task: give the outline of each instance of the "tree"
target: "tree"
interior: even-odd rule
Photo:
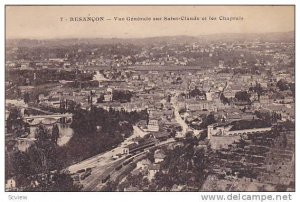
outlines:
[[[249,91],[253,91],[253,92],[257,93],[258,97],[259,100],[261,95],[262,95],[263,91],[263,89],[260,83],[255,83],[257,84],[253,87],[251,87],[250,86]]]
[[[288,141],[286,133],[284,133],[282,139],[282,144],[284,148],[286,148],[288,143]]]
[[[206,129],[208,125],[210,125],[214,123],[216,123],[216,121],[213,113],[211,111],[211,113],[207,115],[207,116],[202,119],[202,124],[201,122],[200,127]]]
[[[57,163],[57,147],[55,143],[51,141],[50,131],[44,126],[40,124],[36,130],[36,135],[35,133],[36,140],[34,143],[28,150],[29,155],[31,159],[31,163],[36,173],[46,173],[50,171],[50,170],[57,169],[60,167]]]
[[[240,91],[235,94],[235,98],[239,101],[250,102],[250,95],[246,92],[248,91]]]
[[[125,90],[127,91],[120,91],[116,90],[114,91],[113,92],[112,99],[116,101],[125,102],[130,102],[132,96],[132,92]]]
[[[44,192],[79,192],[82,187],[82,185],[78,184],[74,184],[73,180],[71,176],[65,173],[57,172],[46,175],[45,174],[46,181],[39,178],[34,179],[37,180],[39,184],[38,186],[33,186],[31,185],[26,187],[24,191],[30,191],[37,192],[35,191]]]
[[[147,159],[149,159],[153,164],[155,160],[154,157],[154,150],[149,150],[151,151],[146,154]]]
[[[25,103],[29,103],[30,99],[29,94],[27,91],[24,95],[24,101]]]
[[[167,97],[167,102],[170,103],[171,101],[171,97],[173,96],[169,95]]]
[[[60,100],[60,113],[65,113],[66,111],[66,106],[67,108],[66,103],[64,100]]]
[[[223,93],[220,94],[220,99],[223,104],[229,104],[230,103],[229,99],[225,97]]]
[[[26,179],[24,179],[34,173],[33,172],[30,165],[30,158],[28,154],[29,153],[18,151],[18,153],[17,151],[11,159],[12,159],[11,165],[12,163],[12,173],[10,173],[14,176],[16,176],[20,184],[23,185],[25,182],[26,184]]]
[[[53,175],[53,179],[54,183],[49,187],[48,188],[47,186],[45,191],[68,192],[73,192],[80,191],[81,187],[82,186],[74,184],[73,180],[70,175],[69,175],[65,173],[56,173]]]
[[[76,102],[75,102],[72,100],[66,100],[66,102],[67,110],[72,113],[75,111],[76,106]]]
[[[195,146],[193,145],[196,145],[198,141],[197,142],[197,138],[194,136],[193,132],[189,131],[188,131],[185,136],[185,143]]]
[[[7,119],[7,126],[8,132],[10,132],[14,129],[21,130],[24,124],[24,123],[22,119],[20,110],[17,108],[12,108],[9,115]]]
[[[285,80],[281,79],[277,82],[276,86],[282,91],[287,90],[289,89],[289,85],[288,84]]]
[[[294,97],[295,97],[295,83],[289,83],[289,88],[292,92]]]
[[[98,97],[100,98],[97,98],[97,103],[103,103],[104,101],[104,94],[102,94]]]
[[[154,181],[149,185],[150,188],[152,184],[157,186],[155,190],[164,190],[162,191],[170,190],[175,185],[190,185],[196,187],[201,187],[207,175],[205,171],[208,165],[208,161],[204,150],[196,148],[193,143],[191,145],[190,141],[186,141],[183,147],[177,147],[172,150],[167,150],[165,160],[161,164],[161,170],[156,173]]]
[[[49,130],[43,125],[41,124],[40,123],[36,129],[35,133],[35,137],[38,142],[42,142],[48,140],[50,136],[49,135]]]
[[[191,97],[202,96],[206,94],[204,92],[199,90],[199,89],[195,87],[194,89],[190,91],[190,95]]]
[[[51,139],[56,145],[59,137],[59,129],[57,124],[56,124],[52,127],[52,132]]]

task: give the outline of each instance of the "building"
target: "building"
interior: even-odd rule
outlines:
[[[162,162],[164,160],[165,156],[166,156],[162,150],[156,150],[154,154],[154,160],[156,164]]]
[[[160,165],[158,164],[150,164],[148,167],[148,172],[149,170],[148,175],[148,179],[151,180],[154,178],[155,174],[159,171],[160,167]]]
[[[158,120],[149,120],[148,127],[148,131],[153,132],[158,132],[159,131],[159,127]]]
[[[7,180],[6,181],[5,187],[6,191],[13,191],[16,187],[16,182],[14,178],[11,178]]]
[[[207,135],[208,139],[211,139],[212,136],[237,136],[245,135],[249,134],[258,133],[269,131],[271,131],[272,128],[271,127],[257,128],[253,128],[238,130],[231,130],[232,126],[233,125],[227,124],[220,124],[216,123],[208,126],[208,130]]]
[[[262,133],[264,132],[271,131],[272,127],[258,128],[254,128],[238,130],[231,130],[233,126],[229,124],[220,124],[216,123],[208,126],[207,137],[210,141],[210,144],[212,149],[217,149],[226,148],[229,146],[228,145],[232,144],[237,141],[239,141],[242,136],[249,134]]]

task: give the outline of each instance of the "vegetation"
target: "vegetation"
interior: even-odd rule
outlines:
[[[27,125],[23,120],[21,117],[21,112],[18,108],[14,107],[10,109],[10,112],[6,122],[7,132],[10,133],[14,134],[15,136],[19,137],[25,133],[28,129]]]
[[[253,92],[257,93],[257,94],[260,99],[261,94],[262,96],[263,90],[263,89],[260,83],[256,83],[255,86],[249,88],[249,91],[253,91]]]
[[[116,146],[132,134],[133,129],[132,125],[141,120],[147,120],[148,115],[146,110],[139,112],[134,111],[129,113],[124,111],[119,112],[112,109],[108,111],[96,107],[92,107],[90,111],[85,110],[78,108],[74,111],[73,120],[71,126],[74,130],[74,134],[68,143],[60,148],[60,150],[58,158],[63,162],[64,166],[67,166],[74,163],[108,150]]]
[[[270,123],[262,121],[263,120],[241,120],[237,121],[234,121],[229,124],[233,125],[233,126],[230,130],[232,131],[237,130],[241,130],[255,128],[259,128],[270,127],[271,125]]]
[[[235,98],[239,101],[248,102],[250,102],[250,95],[246,92],[248,91],[240,91],[235,94]]]
[[[223,93],[220,94],[220,99],[223,104],[230,104],[230,100],[229,99],[225,97]]]
[[[147,174],[148,171],[142,171],[134,175],[130,174],[127,176],[125,181],[118,185],[118,189],[121,191],[125,190],[125,188],[133,188],[134,190],[153,191],[171,191],[174,185],[180,185],[185,186],[187,191],[193,190],[195,188],[200,189],[202,184],[206,178],[207,174],[208,173],[206,169],[209,164],[209,159],[205,154],[206,150],[197,148],[198,143],[199,139],[192,135],[192,133],[188,133],[185,140],[183,140],[183,146],[178,146],[175,148],[170,150],[168,149],[164,149],[164,153],[166,154],[165,160],[160,163],[160,169],[155,175],[153,179],[148,179]],[[154,164],[154,151],[150,151],[145,158],[149,159]]]
[[[215,118],[213,113],[208,114],[205,118],[202,119],[202,124],[201,122],[200,126],[202,129],[206,129],[208,125],[210,125],[217,122]]]
[[[276,84],[276,85],[281,91],[288,90],[289,90],[289,86],[288,82],[284,81],[286,80],[280,79]]]
[[[195,87],[196,88],[190,91],[190,96],[192,97],[201,96],[205,96],[205,92],[204,91],[200,91],[199,89]]]
[[[161,169],[155,176],[155,178],[152,184],[156,185],[155,190],[161,190],[170,191],[173,185],[186,185],[189,187],[194,187],[199,189],[206,178],[207,174],[206,169],[208,164],[208,160],[203,149],[197,149],[197,140],[192,136],[187,135],[187,138],[183,147],[177,147],[173,150],[169,150],[166,152],[166,156],[164,160],[161,164]]]
[[[128,91],[120,91],[117,90],[113,91],[112,99],[115,101],[126,102],[130,102],[132,96],[132,92]]]
[[[67,174],[62,172],[62,167],[63,165],[59,158],[57,158],[59,155],[59,148],[54,140],[55,139],[47,128],[42,125],[39,125],[35,132],[36,140],[29,148],[27,152],[23,152],[19,151],[13,154],[10,164],[11,166],[10,173],[6,173],[6,178],[14,176],[16,177],[17,185],[21,190],[26,191],[78,191],[78,187],[74,185],[71,177]],[[6,159],[9,161],[9,158]]]
[[[270,125],[272,123],[274,123],[278,121],[276,120],[281,120],[282,117],[280,113],[272,112],[273,113],[267,112],[255,111],[255,115],[261,120],[261,122],[267,123],[265,124]]]

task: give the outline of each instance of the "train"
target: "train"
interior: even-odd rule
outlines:
[[[134,144],[129,146],[129,152],[130,154],[134,154],[140,151],[142,151],[146,148],[156,145],[158,141],[156,139],[152,138],[151,139],[147,139],[147,140],[138,144]]]
[[[131,158],[129,159],[125,161],[124,160],[123,166],[127,165],[134,160],[132,159],[134,158]]]
[[[122,164],[118,166],[114,169],[117,171],[119,170],[124,166]]]
[[[109,174],[103,178],[102,177],[102,181],[100,182],[105,183],[110,179],[110,174]]]

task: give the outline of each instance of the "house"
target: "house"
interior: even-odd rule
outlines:
[[[149,159],[144,159],[142,160],[137,162],[137,169],[142,169],[143,170],[147,168],[151,163]]]
[[[213,111],[217,111],[217,109],[213,102],[207,101],[202,101],[190,100],[192,101],[187,101],[186,106],[187,110],[192,111],[200,111],[204,110]]]
[[[295,109],[293,108],[284,108],[283,112],[282,113],[282,120],[289,120],[294,122],[295,120]]]
[[[291,96],[286,96],[284,99],[284,103],[294,103],[294,98]]]
[[[161,141],[166,140],[169,138],[169,133],[167,132],[155,132],[157,133],[152,133],[151,136],[156,139]]]
[[[223,93],[223,95],[227,98],[234,98],[235,96],[235,92],[229,90],[225,90]]]
[[[265,95],[261,95],[259,99],[261,105],[262,104],[266,104],[264,105],[270,104],[270,101],[269,96]]]
[[[148,172],[149,170],[148,175],[148,179],[151,180],[152,180],[157,172],[159,172],[160,168],[160,165],[158,164],[150,164],[148,167]]]
[[[260,102],[258,101],[254,101],[252,104],[255,109],[259,109],[261,106]]]
[[[149,110],[149,118],[156,119],[157,119],[161,118],[164,114],[162,110]]]
[[[38,97],[38,101],[41,102],[45,101],[45,95],[43,94],[39,94]]]
[[[158,132],[159,130],[158,120],[149,120],[148,127],[148,131],[153,132]]]
[[[249,113],[242,113],[241,115],[241,119],[246,120],[250,120],[257,119],[257,116],[255,114]]]
[[[11,178],[7,180],[6,181],[5,187],[6,191],[8,191],[12,190],[16,188],[16,180],[13,178]]]
[[[125,155],[129,154],[129,147],[126,147],[122,148],[120,152],[121,154],[125,154]]]
[[[156,150],[154,153],[154,159],[156,164],[162,162],[164,160],[165,156],[166,156],[162,150]]]
[[[107,102],[111,102],[112,100],[112,94],[108,93],[110,94],[105,94],[104,96],[104,100],[102,101]]]

